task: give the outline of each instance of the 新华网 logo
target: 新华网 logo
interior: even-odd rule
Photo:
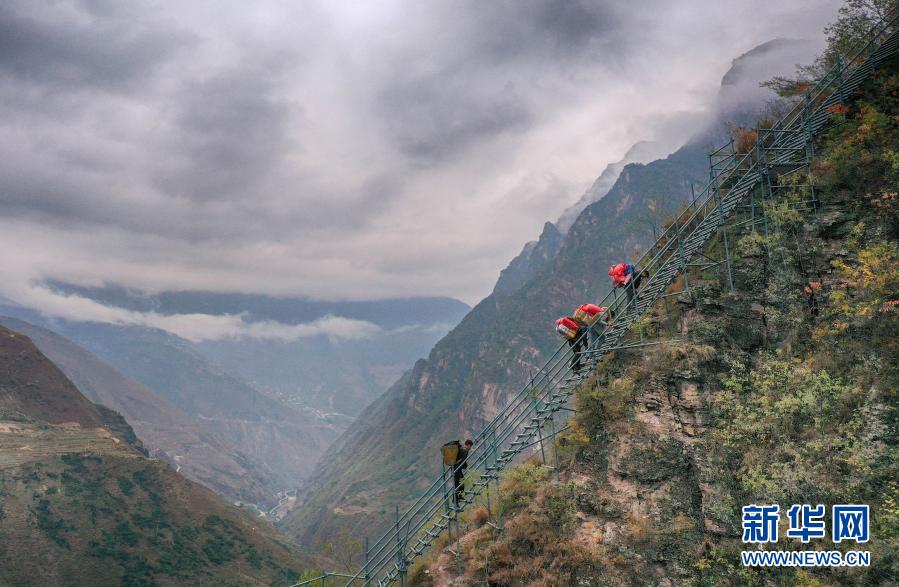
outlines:
[[[759,550],[741,552],[743,566],[870,566],[870,555],[869,551],[849,551],[843,552],[836,550],[781,551],[765,550],[760,546]],[[747,544],[766,545],[779,542],[779,530],[782,512],[778,504],[762,505],[753,504],[742,507],[742,543]],[[852,541],[861,544],[870,540],[870,509],[868,505],[841,504],[831,506],[830,535],[833,543]],[[807,545],[814,539],[822,539],[827,537],[826,510],[824,504],[793,504],[786,512],[788,527],[786,533],[787,538],[796,539]]]

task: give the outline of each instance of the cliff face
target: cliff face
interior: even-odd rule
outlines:
[[[563,235],[553,223],[547,222],[538,240],[527,243],[520,254],[502,271],[493,291],[494,296],[509,296],[519,289],[552,262],[562,247],[564,239]]]
[[[655,210],[672,209],[691,196],[691,184],[705,174],[705,149],[692,145],[665,159],[646,165],[627,166],[609,195],[586,208],[571,228],[558,254],[533,278],[510,295],[493,294],[478,304],[461,324],[435,346],[427,360],[420,361],[380,399],[335,444],[311,478],[315,489],[306,503],[286,520],[287,529],[305,543],[314,544],[344,527],[360,532],[375,532],[385,520],[381,504],[401,503],[420,489],[421,483],[439,472],[438,447],[449,439],[474,435],[539,366],[559,342],[551,326],[554,319],[573,310],[580,303],[600,298],[608,289],[607,268],[648,245],[653,236],[651,224],[635,225],[634,218],[653,214]]]
[[[628,165],[635,163],[646,164],[664,157],[668,154],[667,150],[663,150],[663,146],[653,142],[643,141],[632,146],[622,159],[607,166],[577,202],[565,210],[555,224],[561,233],[566,234],[581,212],[588,206],[604,197],[614,185],[624,168]]]
[[[527,463],[506,474],[502,489],[506,527],[500,534],[484,524],[485,512],[470,512],[460,564],[445,550],[412,571],[419,584],[453,584],[840,585],[894,584],[898,580],[899,528],[896,524],[899,390],[899,312],[899,214],[897,150],[899,146],[899,59],[885,66],[847,113],[834,115],[834,127],[819,144],[811,172],[820,206],[816,215],[800,211],[811,193],[800,189],[767,208],[773,231],[733,234],[735,291],[729,293],[719,275],[692,271],[688,292],[680,281],[669,290],[681,294],[653,307],[647,324],[663,344],[638,351],[618,351],[577,391],[578,414],[560,442],[562,472],[557,480],[541,467]],[[746,568],[741,565],[741,507],[750,504],[780,504],[782,513],[793,504],[869,504],[872,512],[871,540],[865,544],[833,544],[828,518],[827,538],[808,544],[784,536],[768,550],[870,550],[872,566],[862,569],[830,568],[814,570]],[[717,243],[706,251],[713,256],[722,253]]]
[[[720,140],[704,128],[698,136],[670,156],[645,164],[627,164],[605,196],[585,207],[566,233],[557,254],[551,259],[544,255],[528,281],[510,280],[515,287],[501,287],[473,308],[462,323],[436,345],[426,361],[421,361],[371,407],[364,418],[355,422],[320,461],[304,504],[285,521],[288,531],[312,545],[344,528],[373,535],[388,522],[385,505],[404,502],[440,471],[438,447],[446,441],[475,435],[528,379],[529,372],[538,368],[559,343],[551,324],[558,316],[570,313],[579,304],[600,299],[609,289],[608,266],[635,258],[653,242],[665,220],[692,196],[694,186],[704,185],[708,172],[707,145]]]
[[[212,492],[181,477],[161,461],[147,458],[130,427],[114,412],[91,403],[25,336],[0,326],[0,546],[0,583],[17,585],[100,584],[220,584],[224,581],[263,586],[292,574],[304,563],[295,551],[281,543],[272,529],[219,499]]]

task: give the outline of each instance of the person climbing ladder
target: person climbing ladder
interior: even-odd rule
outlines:
[[[600,338],[603,328],[608,321],[610,317],[607,312],[607,308],[588,303],[580,305],[572,316],[574,320],[587,328],[589,344],[592,348],[595,342]]]
[[[464,477],[468,464],[467,459],[470,451],[473,445],[473,441],[469,439],[465,441],[464,447],[458,440],[451,441],[441,446],[441,451],[445,467],[444,474],[448,471],[452,471],[453,481],[453,502],[458,508],[464,496]]]
[[[627,295],[629,304],[633,301],[634,295],[644,278],[649,276],[646,271],[638,273],[634,265],[629,263],[619,263],[610,267],[608,274],[612,281],[612,288],[625,288]]]
[[[464,482],[465,471],[468,466],[467,459],[470,451],[473,445],[473,441],[468,439],[460,450],[454,466],[454,489],[455,503],[457,507],[461,507],[461,501],[463,500],[465,487]]]
[[[556,331],[566,339],[572,352],[571,367],[574,374],[578,374],[581,368],[581,354],[586,344],[586,334],[587,328],[571,317],[563,317],[556,320]]]

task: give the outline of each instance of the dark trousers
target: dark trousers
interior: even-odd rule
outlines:
[[[464,496],[464,476],[465,474],[464,470],[461,469],[454,471],[454,477],[455,501],[458,506],[460,504]]]
[[[643,278],[642,272],[633,274],[629,283],[625,287],[629,305],[633,300],[636,290],[639,288]]]
[[[600,337],[604,328],[604,324],[600,322],[596,322],[596,323],[589,327],[588,328],[588,339],[590,347],[594,347],[596,342]]]
[[[574,339],[567,340],[572,351],[571,368],[575,373],[581,370],[581,355],[586,343],[586,337],[583,336],[587,328],[582,327]]]

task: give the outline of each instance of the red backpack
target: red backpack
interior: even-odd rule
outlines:
[[[593,304],[584,304],[578,307],[573,316],[576,321],[589,326],[594,324],[605,310],[605,308],[597,306]]]
[[[574,340],[577,336],[580,326],[576,321],[568,317],[563,317],[555,321],[556,327],[556,331],[568,340]]]
[[[613,287],[618,287],[625,284],[627,281],[627,264],[623,263],[619,263],[610,267],[608,274],[612,280]]]

